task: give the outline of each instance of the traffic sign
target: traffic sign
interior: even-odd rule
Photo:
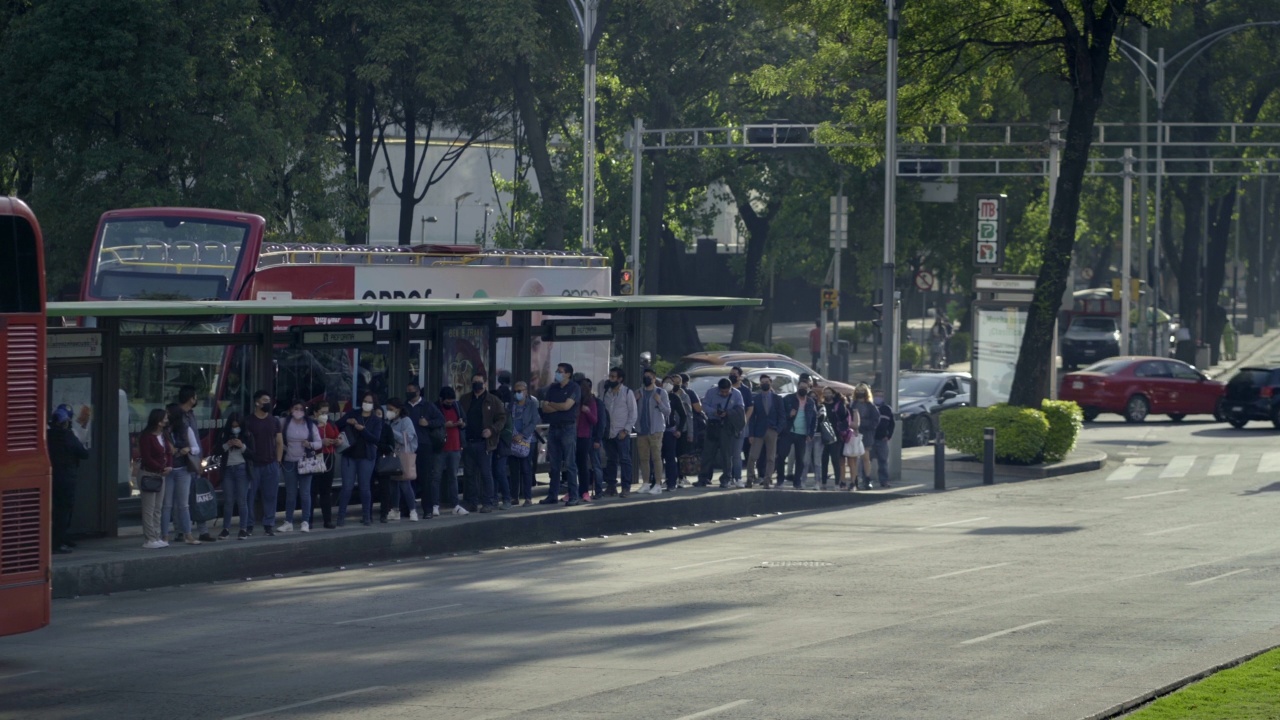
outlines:
[[[837,309],[839,305],[839,300],[837,291],[833,288],[822,288],[821,293],[821,309],[825,311]]]
[[[977,267],[997,271],[1003,263],[1003,246],[1005,223],[1005,195],[981,195],[977,197],[976,230],[974,248],[974,262]]]
[[[925,270],[920,270],[915,275],[915,284],[916,288],[922,291],[929,291],[933,290],[935,279],[933,272]]]

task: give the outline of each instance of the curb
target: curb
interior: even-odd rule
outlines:
[[[1079,450],[1072,453],[1072,457],[1057,463],[1042,465],[1025,466],[997,464],[995,479],[998,483],[1002,480],[1040,479],[1098,470],[1103,468],[1108,458],[1105,452],[1097,450]],[[981,459],[976,457],[959,453],[948,453],[944,465],[946,473],[966,474],[970,475],[982,473]],[[932,455],[924,458],[913,458],[903,461],[903,468],[919,472],[932,472],[934,465]]]
[[[217,551],[182,546],[159,552],[130,548],[128,557],[78,559],[52,567],[52,595],[61,598],[267,576],[306,569],[390,560],[409,556],[483,550],[496,547],[526,545],[640,531],[767,513],[837,510],[904,497],[893,493],[881,494],[759,491],[727,492],[634,503],[602,504],[576,511],[549,508],[542,512],[504,513],[502,519],[471,516],[465,519],[431,520],[388,531],[383,528],[332,530],[305,535],[294,533],[269,539],[257,537],[248,542],[224,541]]]
[[[1273,645],[1262,649],[1247,653],[1234,659],[1218,663],[1206,669],[1189,674],[1153,690],[1149,691],[1099,712],[1081,718],[1081,720],[1110,720],[1127,714],[1147,704],[1206,678],[1220,671],[1235,667],[1279,647],[1280,645]]]

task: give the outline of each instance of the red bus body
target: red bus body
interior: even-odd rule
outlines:
[[[35,215],[21,200],[0,196],[0,329],[0,400],[5,426],[5,440],[0,445],[0,636],[36,630],[49,624],[51,603],[50,528],[51,468],[46,445],[46,423],[48,416],[46,394],[45,288],[42,238]]]

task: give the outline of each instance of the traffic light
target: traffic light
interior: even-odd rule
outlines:
[[[871,305],[871,309],[876,313],[876,317],[871,320],[873,327],[878,331],[882,328],[883,303],[878,303]]]
[[[623,269],[620,274],[619,295],[631,295],[634,293],[633,272],[631,269]]]
[[[823,288],[821,291],[821,310],[828,311],[838,308],[839,302],[838,293],[832,288]]]

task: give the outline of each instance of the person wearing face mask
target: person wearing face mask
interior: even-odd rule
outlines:
[[[333,486],[334,472],[337,459],[336,449],[341,432],[335,424],[330,421],[331,416],[329,402],[321,400],[311,407],[311,417],[315,423],[321,436],[323,445],[321,452],[326,462],[326,471],[313,475],[312,484],[312,513],[308,514],[307,523],[314,528],[314,512],[317,507],[321,510],[323,527],[332,529],[336,527],[333,521]]]
[[[748,423],[751,448],[747,463],[748,487],[758,483],[757,466],[760,455],[764,454],[763,488],[770,487],[774,472],[777,455],[778,438],[786,431],[786,425],[782,399],[772,389],[772,377],[763,374],[759,379],[760,387],[753,399],[753,412]]]
[[[675,457],[673,465],[675,473],[668,472],[668,486],[687,487],[686,476],[699,474],[693,467],[699,462],[694,441],[695,431],[695,422],[698,414],[692,404],[698,400],[689,390],[681,374],[673,373],[665,380],[672,387],[668,393],[673,409],[673,416],[678,416],[678,424],[669,432],[674,439],[672,451]],[[664,463],[668,455],[666,437],[664,437]]]
[[[809,442],[817,428],[817,408],[813,398],[809,396],[809,387],[807,383],[800,383],[797,392],[784,398],[783,407],[786,432],[779,437],[780,443],[777,466],[777,488],[785,487],[785,478],[786,460],[791,451],[795,450],[795,462],[791,480],[793,487],[799,489],[806,469],[806,452]]]
[[[514,386],[513,400],[509,407],[513,443],[524,444],[529,448],[522,458],[513,453],[509,459],[510,475],[515,480],[516,488],[513,492],[517,500],[523,500],[523,506],[532,506],[534,448],[536,444],[535,436],[537,425],[541,422],[537,400],[529,396],[527,382],[518,380]]]
[[[547,450],[550,467],[549,490],[541,504],[558,504],[562,474],[567,477],[568,500],[564,505],[573,507],[582,503],[579,497],[578,470],[575,457],[577,416],[581,399],[581,389],[578,383],[572,381],[573,367],[568,363],[559,363],[556,368],[553,384],[547,387],[539,409],[548,423]]]
[[[732,476],[741,480],[742,475],[742,465],[749,452],[749,426],[754,410],[753,399],[753,393],[750,387],[750,383],[743,380],[743,368],[734,365],[731,369],[730,376],[731,386],[742,395],[745,411],[745,420],[738,446],[732,455],[733,470]]]
[[[642,377],[643,386],[637,393],[637,413],[636,428],[637,464],[636,471],[640,486],[638,492],[642,494],[661,494],[666,488],[661,448],[671,409],[670,400],[665,390],[657,384],[654,369],[646,368]],[[655,481],[649,484],[651,478]]]
[[[708,390],[701,404],[708,416],[708,425],[703,450],[701,473],[697,486],[709,487],[716,466],[722,469],[720,484],[721,489],[746,486],[739,478],[732,477],[732,454],[739,447],[741,430],[745,423],[745,412],[741,395],[733,389],[729,378],[722,378],[716,385]]]
[[[621,493],[623,497],[629,497],[633,479],[630,433],[635,426],[637,410],[635,396],[625,383],[626,375],[622,367],[612,367],[609,372],[601,402],[608,418],[608,427],[604,432],[603,448],[606,456],[604,471],[605,495],[612,496],[618,494],[619,470],[621,473]]]
[[[405,468],[405,474],[385,479],[388,495],[384,504],[395,515],[394,519],[406,519],[416,523],[419,519],[413,482],[416,477],[416,457],[413,468]],[[403,458],[408,453],[417,453],[419,449],[418,436],[412,420],[405,412],[404,404],[398,399],[392,398],[387,401],[384,413],[384,422],[394,437],[395,452]]]
[[[425,400],[421,392],[421,386],[415,381],[410,381],[406,387],[406,398],[404,412],[414,425],[418,438],[418,447],[416,463],[417,480],[413,483],[416,496],[422,500],[422,515],[427,518],[431,517],[430,508],[437,503],[432,502],[429,489],[431,472],[434,462],[434,455],[442,451],[444,435],[444,418],[436,404]]]
[[[602,418],[601,403],[597,401],[592,391],[592,381],[585,377],[577,381],[580,387],[582,400],[576,426],[575,460],[580,472],[580,497],[583,502],[591,502],[593,491],[600,491],[594,487],[594,476],[592,470],[594,438],[597,426]]]
[[[248,443],[251,442],[251,436],[243,432],[242,416],[237,412],[232,412],[226,419],[218,438],[218,445],[221,449],[221,488],[223,495],[223,528],[218,538],[223,539],[230,537],[231,517],[238,508],[239,515],[239,530],[238,539],[244,540],[249,537],[248,528],[253,519],[248,500],[249,482],[248,478],[247,459],[252,453]]]
[[[667,394],[671,410],[663,436],[661,451],[667,490],[674,490],[680,477],[678,454],[680,444],[688,423],[689,410],[685,401],[676,392],[679,380],[678,376],[672,375],[665,379],[662,388]]]
[[[463,458],[464,474],[467,484],[465,494],[466,500],[480,513],[490,513],[495,505],[495,493],[492,454],[496,451],[506,419],[506,410],[501,400],[486,390],[486,379],[483,375],[477,374],[472,377],[472,392],[463,396],[461,404],[465,420]],[[498,509],[509,509],[509,505],[504,500]]]
[[[439,392],[438,408],[444,420],[445,440],[440,452],[433,454],[433,462],[428,487],[432,504],[431,517],[439,517],[441,505],[452,506],[454,515],[465,515],[469,512],[463,507],[458,497],[459,492],[457,479],[461,461],[462,449],[462,429],[466,424],[456,400],[456,391],[450,386],[445,385]],[[442,482],[444,495],[442,496]]]
[[[260,520],[266,535],[273,536],[280,481],[280,463],[284,450],[284,443],[277,420],[271,413],[272,401],[270,394],[263,390],[257,390],[253,397],[253,410],[243,421],[244,434],[249,436],[248,447],[249,451],[248,466],[250,484],[249,495],[250,508],[257,500],[261,505]],[[251,518],[246,531],[248,535],[252,535],[254,523],[251,512]]]
[[[310,518],[312,511],[312,473],[299,472],[299,464],[306,456],[309,450],[313,453],[323,448],[323,440],[313,419],[307,416],[304,401],[294,400],[290,405],[289,414],[282,423],[282,433],[285,443],[285,450],[281,465],[286,492],[285,507],[285,521],[277,528],[277,532],[290,532],[294,530],[293,522],[296,510],[300,509],[303,518]],[[300,521],[300,532],[310,532],[309,519]]]
[[[828,490],[829,467],[833,465],[835,481],[833,487],[844,485],[843,477],[844,465],[843,448],[850,434],[850,414],[844,399],[833,389],[829,387],[823,389],[823,404],[826,416],[834,431],[834,439],[829,443],[825,442],[826,438],[821,438],[824,442],[821,459],[821,489]]]
[[[339,428],[347,434],[350,445],[344,453],[342,464],[342,480],[336,524],[339,528],[345,525],[348,504],[354,487],[358,484],[362,509],[362,525],[372,525],[372,478],[382,432],[383,421],[376,411],[376,398],[370,391],[360,395],[360,405],[348,411],[339,422]]]
[[[855,387],[853,408],[859,418],[858,433],[862,440],[863,453],[855,463],[858,472],[850,477],[849,481],[853,489],[870,489],[871,457],[875,435],[879,421],[879,411],[873,403],[871,390],[864,382]]]

